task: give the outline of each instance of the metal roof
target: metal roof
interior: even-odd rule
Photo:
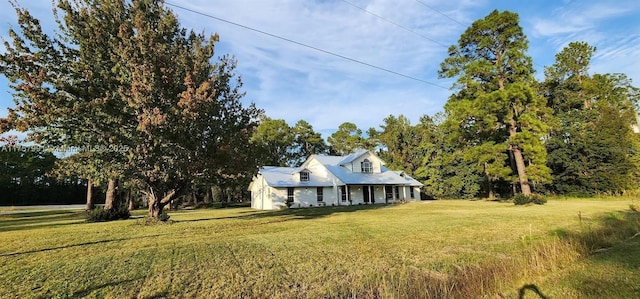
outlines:
[[[318,187],[333,186],[333,183],[327,178],[315,175],[312,172],[305,168],[297,167],[281,167],[268,166],[260,168],[259,172],[265,179],[270,187]],[[299,181],[299,172],[303,170],[309,171],[309,181]]]
[[[336,156],[314,155],[309,158],[302,166],[306,165],[309,160],[314,159],[324,166],[327,170],[340,180],[342,183],[338,182],[338,185],[394,185],[417,186],[423,186],[423,184],[400,171],[392,171],[381,165],[381,173],[365,173],[351,172],[351,170],[340,165],[348,164],[369,151],[361,150],[348,156]],[[299,172],[306,169],[305,167],[280,167],[268,166],[260,169],[260,174],[263,175],[269,185],[273,187],[314,187],[333,186],[333,182],[328,178],[316,175],[310,172],[309,181],[299,181]]]

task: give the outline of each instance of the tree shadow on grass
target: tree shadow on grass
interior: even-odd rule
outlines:
[[[89,295],[93,291],[108,287],[121,285],[122,284],[127,284],[132,283],[145,278],[144,276],[139,276],[139,277],[128,279],[117,281],[110,282],[95,286],[74,292],[72,296],[74,298],[83,298]]]
[[[535,284],[527,284],[520,288],[518,294],[518,299],[524,299],[527,292],[535,294],[538,298],[543,299],[548,299],[539,289]]]
[[[618,212],[612,212],[597,216],[592,219],[585,218],[579,214],[577,216],[580,222],[580,228],[577,232],[564,229],[559,229],[549,232],[562,240],[579,242],[588,250],[587,255],[591,255],[603,252],[632,238],[637,238],[640,231],[640,212],[632,211],[622,211]]]
[[[82,290],[74,291],[72,294],[71,291],[67,292],[63,291],[62,293],[54,294],[48,294],[42,295],[36,298],[42,299],[47,298],[84,298],[90,295],[94,291],[104,288],[109,287],[132,283],[141,280],[145,278],[144,276],[140,276],[134,278],[115,281],[105,283],[98,285],[92,286]]]
[[[325,217],[336,214],[357,212],[361,211],[376,210],[390,207],[394,204],[371,204],[369,205],[335,206],[316,207],[304,208],[291,208],[269,211],[262,211],[258,210],[252,211],[241,211],[242,215],[218,217],[214,217],[194,219],[175,221],[178,222],[193,222],[215,220],[234,219],[245,220],[266,219],[271,218],[278,220],[274,222],[279,222],[291,220],[299,220],[316,219]]]
[[[640,297],[640,289],[635,281],[640,277],[640,213],[636,211],[625,211],[605,214],[592,219],[585,219],[578,215],[581,227],[580,231],[557,230],[552,232],[565,242],[575,242],[581,245],[585,262],[582,268],[573,271],[565,276],[566,281],[584,298]]]
[[[70,248],[77,247],[107,243],[134,240],[138,240],[144,238],[153,238],[162,236],[171,234],[154,234],[156,235],[139,236],[128,238],[121,238],[101,240],[80,243],[46,248],[36,249],[27,251],[8,253],[1,253],[0,257],[5,257],[16,256],[26,254],[45,252],[50,251]]]
[[[54,227],[81,223],[85,221],[85,212],[55,211],[47,211],[45,212],[41,211],[39,212],[32,212],[0,216],[0,232],[3,232],[44,228]]]
[[[48,210],[44,211],[40,210],[36,211],[30,211],[22,211],[15,213],[0,214],[0,221],[5,220],[3,219],[22,218],[36,217],[47,216],[65,214],[71,214],[78,213],[78,211],[66,210]]]

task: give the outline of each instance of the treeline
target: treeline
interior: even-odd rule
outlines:
[[[27,148],[20,148],[3,145],[0,149],[0,205],[5,206],[51,204],[84,204],[86,190],[85,180],[75,177],[60,178],[50,175],[54,170],[57,158],[50,152],[31,150]]]
[[[448,57],[441,64],[440,77],[457,78],[453,93],[446,104],[444,113],[433,116],[423,116],[415,126],[403,115],[386,117],[379,129],[370,128],[366,135],[353,123],[345,122],[324,142],[303,120],[290,129],[283,120],[263,119],[252,140],[259,143],[270,158],[261,160],[271,165],[296,165],[310,153],[347,154],[359,148],[374,150],[392,168],[402,169],[425,184],[425,194],[437,198],[510,197],[519,193],[528,196],[534,193],[564,195],[620,194],[638,188],[640,173],[639,136],[634,130],[640,92],[624,74],[589,74],[589,67],[596,48],[583,42],[572,42],[556,55],[556,63],[545,68],[543,82],[535,80],[532,60],[526,53],[528,42],[519,25],[517,13],[494,11],[484,19],[476,22],[462,35],[459,44],[450,48]],[[307,125],[306,134],[299,135],[301,123]],[[310,139],[300,138],[305,136],[316,136]]]
[[[638,187],[638,136],[632,132],[639,92],[623,74],[589,74],[589,65],[596,48],[581,42],[571,43],[556,56],[556,63],[546,68],[544,82],[535,80],[532,59],[526,55],[528,43],[515,13],[495,11],[472,24],[448,52],[448,56],[441,64],[440,77],[457,79],[443,114],[423,117],[414,125],[403,115],[386,117],[379,128],[371,128],[365,134],[354,123],[344,122],[326,141],[303,119],[290,127],[284,120],[269,119],[260,108],[242,103],[242,82],[235,72],[236,61],[230,56],[214,57],[214,46],[219,36],[199,34],[181,28],[176,16],[158,0],[115,2],[109,5],[83,0],[57,2],[59,32],[52,36],[43,33],[38,21],[26,10],[15,6],[19,22],[4,45],[7,50],[0,55],[0,72],[9,79],[16,105],[0,123],[0,134],[15,130],[28,132],[28,141],[50,148],[90,149],[59,160],[49,153],[1,151],[0,189],[13,191],[1,195],[12,203],[76,196],[79,186],[85,187],[88,209],[99,192],[104,192],[105,209],[146,202],[150,217],[158,217],[167,204],[185,202],[233,202],[248,198],[246,188],[260,165],[298,165],[309,155],[322,153],[344,155],[362,147],[376,151],[390,168],[402,169],[424,183],[427,195],[437,198],[506,197],[519,193],[586,194],[618,194]]]

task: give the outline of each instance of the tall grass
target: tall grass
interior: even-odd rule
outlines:
[[[631,237],[637,236],[640,231],[640,213],[632,212],[611,213],[595,221],[601,226],[597,228],[590,227],[576,232],[558,231],[550,238],[536,240],[530,235],[522,235],[522,250],[516,253],[487,259],[476,264],[457,266],[444,273],[408,266],[401,266],[388,269],[385,275],[370,277],[370,281],[355,293],[346,293],[347,297],[382,298],[480,298],[492,293],[501,298],[507,296],[501,292],[506,289],[517,289],[520,294],[535,293],[542,298],[545,293],[529,282],[539,280],[544,275],[562,269],[575,262],[624,242]]]

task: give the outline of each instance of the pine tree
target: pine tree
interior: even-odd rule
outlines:
[[[470,149],[480,146],[488,148],[490,144],[499,145],[489,147],[495,150],[491,156],[499,155],[503,151],[507,153],[511,167],[517,178],[521,192],[528,197],[531,193],[531,185],[540,182],[547,182],[551,174],[546,166],[546,152],[541,140],[548,129],[544,121],[550,117],[550,111],[546,106],[545,99],[536,92],[531,58],[525,54],[529,44],[519,24],[518,15],[509,11],[502,12],[494,11],[485,18],[474,22],[462,35],[457,46],[449,47],[449,57],[445,59],[441,65],[440,76],[447,78],[458,77],[454,86],[456,93],[452,95],[445,106],[448,116],[447,123],[450,128],[457,128],[463,145]],[[503,171],[494,171],[493,176],[501,175],[504,180]]]

